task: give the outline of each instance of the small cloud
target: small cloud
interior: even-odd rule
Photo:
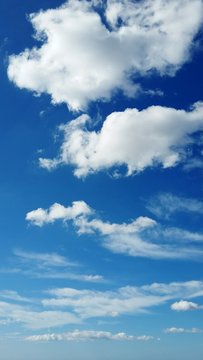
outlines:
[[[183,300],[178,301],[180,302],[176,302],[171,305],[171,309],[175,311],[183,311],[196,310],[201,309],[201,306],[200,306],[196,303]]]
[[[201,333],[202,331],[201,329],[195,328],[187,329],[183,328],[171,327],[172,328],[168,328],[163,331],[166,333],[170,333],[174,334],[181,333],[187,333],[194,334]]]

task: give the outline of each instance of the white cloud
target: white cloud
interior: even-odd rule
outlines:
[[[35,30],[35,37],[41,44],[37,47],[25,50],[18,55],[13,55],[9,57],[8,77],[20,88],[25,88],[39,94],[44,93],[50,94],[53,103],[65,103],[72,109],[76,110],[85,108],[89,102],[99,99],[110,99],[115,90],[120,89],[128,96],[133,96],[139,89],[139,85],[132,82],[131,75],[136,74],[144,76],[155,70],[160,74],[172,75],[190,58],[194,43],[194,39],[202,25],[203,4],[201,0],[169,0],[145,0],[138,3],[131,0],[108,0],[106,9],[102,5],[100,9],[106,21],[106,27],[100,16],[92,7],[95,1],[77,0],[69,0],[62,7],[39,12],[30,16],[30,20]],[[96,1],[97,4],[104,3]]]
[[[60,279],[73,280],[85,282],[96,283],[105,282],[105,280],[103,276],[102,275],[94,274],[84,274],[73,272],[69,272],[64,270],[60,272],[52,271],[47,271],[40,273],[34,272],[30,272],[26,275],[31,275],[31,276],[36,278],[53,279]]]
[[[126,314],[133,314],[145,312],[150,308],[163,304],[173,299],[183,297],[187,299],[197,297],[203,294],[203,281],[189,281],[187,282],[175,282],[167,284],[163,283],[154,283],[150,285],[144,285],[139,287],[131,286],[123,287],[113,291],[95,291],[87,289],[80,290],[73,288],[58,288],[50,290],[47,293],[51,296],[42,300],[42,304],[47,307],[60,308],[66,308],[71,309],[82,319],[97,317],[115,317]]]
[[[41,267],[49,267],[47,266],[56,267],[77,266],[77,264],[68,260],[63,256],[60,255],[56,253],[45,253],[29,252],[18,249],[17,249],[15,250],[14,251],[14,255],[18,257],[21,261],[26,262],[34,262],[40,266]]]
[[[55,221],[59,219],[63,221],[68,221],[72,220],[73,224],[76,228],[79,234],[92,234],[93,237],[96,233],[100,235],[100,240],[103,246],[112,252],[124,254],[137,257],[146,257],[158,259],[160,258],[171,259],[200,258],[203,253],[201,248],[192,246],[192,244],[188,245],[190,243],[203,241],[203,234],[189,231],[178,228],[165,228],[152,219],[150,218],[141,216],[129,223],[117,223],[105,222],[98,218],[93,218],[96,212],[85,203],[81,201],[83,205],[84,210],[76,213],[76,215],[66,216],[66,209],[71,209],[71,207],[66,208],[58,203],[57,206],[64,211],[60,213],[60,217],[54,215],[52,210],[55,205],[52,205],[48,210],[40,208],[41,213],[46,214],[39,218],[38,211],[39,209],[32,211],[26,215],[26,219],[35,225],[42,226],[47,223]],[[186,242],[188,246],[184,246]]]
[[[179,212],[192,213],[203,214],[203,202],[200,201],[196,199],[177,196],[171,193],[161,193],[150,200],[148,206],[147,204],[147,209],[151,211],[154,214],[159,217],[163,217],[167,218],[174,213]]]
[[[25,338],[25,340],[32,341],[79,341],[100,340],[106,340],[127,341],[131,341],[135,340],[144,341],[148,341],[154,339],[152,336],[145,336],[147,335],[139,336],[127,335],[126,333],[122,332],[114,334],[110,332],[104,331],[84,330],[82,331],[76,330],[72,332],[63,333],[59,334],[60,333],[51,333],[39,335],[33,335]]]
[[[80,324],[91,318],[107,318],[111,319],[120,316],[125,315],[146,313],[150,309],[165,304],[174,299],[181,298],[188,299],[198,297],[203,295],[203,281],[190,281],[186,282],[160,283],[153,283],[149,285],[135,286],[127,286],[112,290],[99,291],[87,289],[65,288],[55,288],[47,290],[37,296],[37,298],[28,299],[27,303],[18,304],[20,295],[13,297],[16,293],[1,291],[10,297],[11,302],[0,301],[0,323],[3,325],[8,325],[12,323],[34,330],[41,329],[45,329],[72,324]],[[115,339],[125,339],[124,333],[115,334]],[[150,340],[147,335],[136,337],[136,340]]]
[[[16,302],[30,302],[30,299],[26,297],[19,295],[16,291],[10,290],[1,290],[0,293],[0,298],[12,300]]]
[[[192,242],[202,242],[203,240],[203,234],[201,233],[194,232],[188,231],[180,228],[176,228],[170,227],[172,228],[167,228],[162,231],[162,235],[166,237],[166,238],[177,239],[180,241],[182,241],[187,242],[185,241]]]
[[[91,210],[87,204],[83,201],[76,201],[72,203],[72,206],[68,207],[64,207],[64,206],[57,203],[53,204],[48,210],[45,210],[41,208],[39,208],[36,210],[27,213],[26,217],[26,221],[27,220],[34,224],[38,226],[42,226],[46,223],[52,223],[57,220],[72,220],[76,218],[80,215],[86,215],[91,213]]]
[[[127,175],[142,171],[148,167],[159,166],[160,164],[164,168],[171,168],[187,158],[184,150],[186,145],[193,142],[192,138],[192,134],[203,129],[203,103],[199,102],[194,104],[190,111],[180,110],[159,106],[152,106],[140,111],[137,109],[127,109],[123,112],[115,112],[109,115],[104,122],[102,127],[98,132],[88,130],[87,125],[90,120],[87,115],[83,115],[65,125],[61,125],[60,128],[64,135],[64,139],[57,157],[53,159],[49,159],[39,158],[40,166],[49,170],[65,164],[75,166],[74,174],[78,177],[84,177],[90,174],[103,170],[114,168],[118,170],[121,165],[127,166]],[[39,208],[40,219],[43,215]]]
[[[168,328],[163,331],[166,333],[174,333],[172,334],[181,333],[190,333],[194,334],[202,332],[203,331],[197,328],[193,328],[189,329],[182,328],[170,327],[172,328]]]
[[[75,324],[80,323],[80,319],[74,314],[68,312],[58,311],[36,311],[30,310],[30,307],[23,306],[0,301],[0,317],[3,320],[15,322],[21,324],[27,328],[32,329],[40,329],[60,326],[68,324]]]
[[[178,301],[180,302],[176,302],[171,305],[171,309],[177,311],[182,311],[197,310],[201,308],[201,306],[196,303],[183,300]]]
[[[103,282],[105,281],[102,275],[96,274],[80,273],[79,268],[83,266],[79,263],[73,262],[62,256],[56,253],[41,253],[24,251],[19,249],[14,250],[15,257],[12,259],[12,263],[17,263],[17,268],[0,269],[0,272],[5,273],[16,273],[31,277],[31,278],[46,279],[63,279],[80,281],[85,282]],[[9,296],[8,292],[3,292],[4,296]],[[11,293],[10,296],[15,296],[16,295]],[[1,297],[1,291],[0,294]]]
[[[98,219],[89,220],[88,221],[86,217],[79,217],[74,221],[75,225],[79,228],[78,232],[82,234],[83,233],[93,233],[97,231],[103,235],[108,235],[117,234],[115,235],[124,234],[122,235],[129,234],[133,234],[141,232],[145,230],[153,227],[156,225],[156,221],[147,217],[144,217],[140,216],[138,218],[127,224],[128,223],[116,224],[118,223],[103,222],[102,220]]]

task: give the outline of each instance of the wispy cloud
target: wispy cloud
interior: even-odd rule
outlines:
[[[79,234],[92,234],[93,237],[98,234],[102,245],[113,253],[118,253],[125,254],[136,257],[147,257],[157,259],[185,259],[189,258],[194,259],[200,259],[203,253],[201,247],[194,247],[193,243],[203,242],[203,234],[195,232],[188,231],[184,229],[171,227],[165,227],[148,217],[141,216],[128,223],[121,223],[121,224],[104,221],[96,217],[96,212],[88,206],[85,202],[80,201],[83,205],[82,207],[88,210],[67,218],[65,214],[59,216],[61,217],[52,217],[52,223],[58,220],[61,220],[66,222],[71,221]],[[39,218],[39,208],[30,212],[26,215],[26,219],[35,225],[42,226],[46,224],[48,220],[43,215]],[[40,209],[40,212],[48,214],[52,212],[53,205],[48,210]],[[62,205],[58,204],[59,207],[63,207]]]
[[[19,295],[18,292],[11,290],[1,290],[0,293],[0,298],[9,300],[13,300],[15,302],[30,302],[31,300],[29,298]]]
[[[189,160],[185,165],[184,163],[184,170],[189,171],[197,169],[203,170],[203,162],[202,157],[200,158],[193,158]]]
[[[147,209],[149,210],[155,215],[161,218],[168,218],[172,215],[179,212],[202,214],[203,214],[203,202],[200,201],[196,199],[177,196],[171,193],[160,193],[160,194],[152,198],[147,205]]]
[[[44,253],[30,252],[19,249],[15,249],[13,252],[14,256],[12,259],[12,263],[16,265],[15,267],[11,266],[6,268],[1,268],[0,271],[2,273],[13,274],[17,275],[18,274],[23,275],[34,278],[47,279],[63,279],[80,281],[85,282],[103,282],[105,281],[102,275],[97,274],[93,274],[86,272],[82,274],[81,269],[83,267],[80,263],[71,261],[65,257],[60,255],[56,253]]]
[[[168,328],[164,330],[165,333],[178,334],[188,333],[193,334],[197,334],[202,332],[202,330],[197,328],[193,328],[189,329],[184,328],[170,327],[172,328]]]
[[[94,291],[86,289],[82,290],[71,288],[57,288],[48,291],[49,297],[42,300],[42,304],[47,307],[58,308],[65,308],[72,309],[80,318],[84,319],[96,317],[116,317],[120,315],[142,313],[155,306],[163,304],[173,299],[183,297],[187,299],[197,297],[203,295],[203,282],[199,281],[191,281],[187,282],[176,282],[167,284],[161,283],[154,283],[150,285],[145,285],[138,287],[128,286],[112,291]]]
[[[78,266],[78,264],[74,262],[68,261],[65,257],[60,255],[56,253],[46,253],[30,252],[24,251],[20,249],[15,249],[13,252],[15,256],[16,256],[22,261],[26,263],[34,262],[34,263],[40,267],[45,267],[45,268],[50,266],[53,267],[72,267]]]
[[[57,311],[47,311],[33,310],[30,304],[29,307],[16,304],[12,303],[4,302],[0,301],[0,319],[3,321],[9,322],[11,321],[17,323],[15,324],[20,324],[27,328],[32,329],[40,329],[65,325],[70,324],[75,324],[80,323],[79,317],[74,314],[69,312]]]
[[[150,311],[154,308],[169,302],[174,299],[181,298],[189,299],[201,296],[203,296],[203,282],[199,281],[190,281],[186,282],[160,283],[153,283],[149,285],[136,286],[127,286],[113,290],[99,291],[87,289],[80,290],[75,288],[55,288],[47,290],[37,296],[37,298],[27,299],[21,305],[21,295],[16,293],[5,291],[1,294],[12,295],[7,301],[0,301],[0,321],[2,325],[8,325],[15,323],[29,329],[35,330],[52,328],[74,324],[78,324],[86,322],[89,318],[99,318],[110,319],[121,316],[132,314],[141,314]],[[137,340],[149,340],[144,334],[143,337],[136,337]],[[83,334],[81,333],[81,339]]]

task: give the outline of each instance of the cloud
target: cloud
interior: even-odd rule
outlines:
[[[76,201],[72,203],[72,206],[68,207],[67,208],[57,203],[53,204],[48,210],[45,210],[41,208],[39,208],[36,210],[27,213],[26,217],[26,221],[27,220],[34,224],[38,226],[42,226],[46,223],[52,223],[57,220],[72,220],[76,218],[80,215],[90,214],[91,210],[84,201]]]
[[[21,261],[26,262],[34,262],[37,264],[41,267],[47,267],[51,266],[52,267],[62,267],[69,266],[74,267],[79,265],[75,263],[68,260],[63,256],[60,255],[56,253],[47,253],[29,252],[18,249],[17,249],[15,250],[14,251],[14,255],[18,257]]]
[[[202,170],[203,168],[203,162],[202,158],[192,158],[194,159],[190,159],[190,161],[189,161],[185,164],[184,165],[184,170],[189,171],[193,170],[194,169],[198,169]]]
[[[148,311],[150,308],[161,305],[173,299],[177,299],[179,297],[183,297],[187,299],[202,296],[203,292],[203,281],[189,281],[187,282],[173,282],[168,284],[162,283],[153,283],[149,285],[137,286],[126,286],[113,291],[97,291],[86,289],[79,290],[74,288],[57,288],[49,290],[47,293],[49,297],[43,299],[42,303],[45,307],[71,309],[78,315],[80,319],[85,319],[97,317],[108,317],[112,318],[127,314],[139,314]]]
[[[31,277],[31,278],[46,279],[63,279],[80,281],[85,282],[103,282],[105,281],[102,275],[96,274],[81,273],[79,269],[83,266],[79,263],[73,262],[62,256],[56,253],[41,253],[24,251],[19,249],[15,249],[14,252],[15,257],[12,258],[12,263],[18,264],[16,268],[11,267],[4,269],[0,269],[0,273],[15,274],[19,274]],[[0,296],[14,296],[15,298],[15,293],[11,292],[5,292],[1,293],[0,291]]]
[[[43,293],[38,294],[36,298],[28,299],[21,304],[19,302],[22,295],[9,291],[2,291],[2,294],[8,295],[7,299],[12,301],[0,301],[0,323],[3,325],[15,324],[32,330],[53,328],[73,324],[80,324],[91,318],[107,318],[111,319],[124,315],[147,313],[153,307],[162,305],[174,299],[181,298],[189,299],[201,296],[203,295],[203,281],[189,281],[187,282],[159,283],[153,283],[149,285],[135,286],[127,286],[112,290],[99,291],[87,289],[67,288],[61,288],[43,289]],[[150,340],[146,334],[135,338],[135,340]],[[115,339],[125,340],[125,335],[116,335]]]
[[[188,231],[180,228],[176,228],[170,227],[172,228],[166,228],[161,232],[164,237],[167,238],[176,239],[183,242],[202,242],[203,240],[203,234],[201,233],[194,232]]]
[[[149,201],[147,208],[150,211],[155,215],[159,217],[169,218],[171,215],[178,212],[191,213],[203,214],[203,202],[200,201],[196,199],[177,196],[171,193],[160,193]]]
[[[166,333],[171,333],[175,334],[180,333],[189,333],[194,334],[202,332],[203,331],[197,328],[193,328],[189,329],[182,328],[170,327],[172,328],[168,328],[163,331]]]
[[[182,311],[197,310],[202,308],[201,306],[193,302],[185,301],[186,300],[181,300],[178,302],[176,302],[171,305],[171,309],[177,311]]]
[[[140,111],[136,108],[118,112],[111,113],[105,120],[100,130],[96,132],[88,130],[88,123],[92,121],[87,115],[83,115],[65,125],[61,125],[59,129],[63,133],[64,138],[57,157],[53,159],[40,158],[39,161],[41,167],[51,170],[60,165],[71,165],[75,168],[74,173],[78,178],[84,177],[92,173],[96,173],[102,170],[112,169],[116,169],[115,175],[118,175],[119,168],[123,165],[127,167],[127,176],[140,172],[149,167],[161,166],[164,168],[169,168],[175,166],[179,163],[185,161],[186,157],[185,147],[189,144],[193,143],[192,135],[198,131],[203,130],[203,103],[199,102],[194,104],[190,111],[180,110],[159,106],[152,106]],[[43,216],[39,208],[39,217]]]
[[[114,334],[110,332],[103,331],[85,330],[81,331],[77,330],[72,331],[74,332],[61,333],[61,334],[57,333],[37,335],[33,335],[25,338],[25,340],[32,341],[79,341],[100,340],[106,340],[127,341],[131,341],[135,340],[142,341],[148,341],[154,339],[152,336],[145,336],[147,335],[139,336],[127,335],[126,333],[122,332]]]
[[[99,232],[103,235],[110,235],[129,234],[133,234],[141,232],[145,230],[153,227],[156,225],[156,221],[147,217],[144,217],[140,216],[138,218],[127,224],[128,223],[116,224],[118,223],[103,222],[102,220],[98,219],[89,220],[85,217],[78,217],[74,222],[76,226],[77,226],[79,230],[78,231],[80,234],[85,233],[93,233],[98,231]]]
[[[48,223],[53,222],[59,219],[66,222],[71,221],[79,234],[89,234],[93,236],[98,235],[103,246],[114,253],[126,254],[130,256],[139,257],[146,257],[156,259],[188,259],[186,258],[199,259],[202,255],[202,248],[193,246],[193,242],[199,243],[203,241],[203,234],[195,232],[191,232],[180,228],[164,227],[159,224],[154,220],[148,217],[141,216],[133,220],[129,223],[117,223],[105,222],[95,216],[96,212],[85,203],[80,201],[83,204],[81,212],[76,212],[70,216],[66,216],[66,210],[73,207],[66,208],[58,203],[57,206],[60,209],[64,209],[59,216],[55,216],[52,210],[55,206],[55,203],[48,210],[40,208],[40,213],[45,214],[39,219],[39,209],[31,211],[26,215],[26,219],[35,225],[42,226]]]
[[[152,72],[156,71],[158,75],[173,75],[185,62],[189,60],[195,43],[194,39],[202,25],[203,4],[201,0],[169,0],[145,0],[138,3],[130,0],[107,1],[106,8],[103,2],[96,1],[96,6],[101,5],[99,9],[95,8],[95,1],[77,0],[69,0],[59,8],[42,11],[30,15],[30,20],[35,32],[35,37],[39,45],[31,49],[26,49],[18,55],[9,56],[8,76],[19,88],[23,88],[33,91],[38,94],[46,93],[50,95],[53,103],[66,103],[70,109],[77,110],[86,108],[88,103],[100,99],[109,100],[117,89],[121,89],[127,96],[134,96],[141,86],[132,82],[132,75],[147,76]]]
[[[28,307],[23,306],[0,301],[0,317],[3,320],[15,322],[21,324],[27,328],[35,330],[36,329],[40,329],[65,325],[70,324],[75,324],[80,323],[80,319],[74,314],[68,312],[58,311],[34,311]]]
[[[16,302],[30,302],[30,299],[26,297],[24,297],[20,295],[15,291],[11,290],[1,290],[0,293],[0,298],[12,300]]]

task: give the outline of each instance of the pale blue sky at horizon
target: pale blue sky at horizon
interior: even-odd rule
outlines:
[[[203,359],[203,276],[202,272],[203,252],[203,70],[203,0],[70,0],[66,2],[56,0],[26,1],[8,0],[0,2],[1,153],[0,199],[1,235],[0,272],[0,351],[3,360],[55,360],[85,360],[134,360],[153,360]]]

